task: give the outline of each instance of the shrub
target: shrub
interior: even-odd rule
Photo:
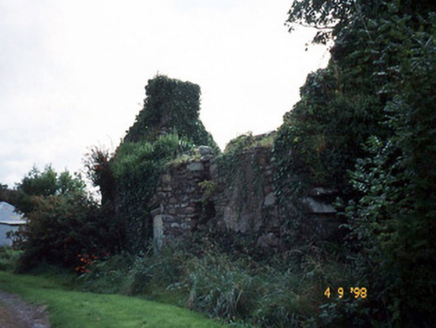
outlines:
[[[160,250],[158,254],[138,256],[133,264],[132,269],[129,275],[129,293],[136,294],[153,293],[153,290],[160,290],[165,289],[170,286],[178,284],[181,280],[184,274],[186,262],[193,256],[185,251],[179,242],[175,242],[173,243],[168,243]]]
[[[177,133],[173,133],[161,136],[152,142],[125,142],[120,145],[110,161],[109,166],[112,175],[114,179],[115,191],[114,201],[110,204],[117,210],[114,214],[122,229],[125,229],[126,235],[126,241],[124,247],[133,253],[137,253],[146,251],[152,232],[148,206],[147,205],[154,194],[161,174],[165,168],[165,164],[174,158],[185,153],[189,153],[193,151],[193,144],[186,139],[178,136]]]
[[[86,253],[98,255],[105,249],[111,252],[116,245],[116,236],[114,230],[110,226],[110,222],[106,221],[96,203],[81,193],[71,193],[67,195],[50,196],[46,198],[42,196],[31,196],[33,211],[27,214],[27,224],[20,229],[17,236],[18,247],[24,250],[19,262],[19,271],[26,271],[44,262],[65,267],[74,267],[78,262],[77,254]]]
[[[45,198],[51,196],[62,196],[71,193],[77,193],[84,194],[86,185],[80,174],[76,174],[71,175],[67,170],[59,174],[48,164],[42,172],[35,167],[26,175],[23,178],[20,183],[17,184],[15,190],[8,192],[9,196],[8,202],[9,201],[22,213],[27,214],[33,210],[34,200],[31,199],[32,196],[41,196]]]
[[[134,261],[134,256],[126,252],[121,252],[121,253],[114,255],[97,259],[88,268],[88,272],[82,272],[78,279],[79,281],[83,282],[82,288],[87,291],[98,293],[105,293],[110,294],[114,293],[129,294],[128,287],[129,274],[132,268],[132,265]]]
[[[5,270],[14,271],[16,266],[17,261],[21,255],[22,251],[11,249],[13,248],[5,247],[0,247],[0,270]]]
[[[181,287],[189,292],[188,307],[204,312],[208,313],[209,315],[223,317],[229,319],[240,317],[246,317],[250,312],[254,305],[253,301],[256,294],[255,279],[251,276],[236,262],[231,260],[228,255],[208,252],[201,257],[194,257],[187,262],[185,267],[186,273],[180,285]]]

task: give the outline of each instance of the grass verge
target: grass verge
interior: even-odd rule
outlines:
[[[221,325],[199,314],[173,306],[136,298],[119,295],[97,294],[66,290],[59,281],[41,276],[21,275],[0,271],[0,288],[8,292],[18,293],[24,301],[40,304],[46,304],[50,315],[50,319],[53,327],[71,328],[76,327],[128,327],[141,328],[156,327],[163,328],[170,327],[209,328],[222,327]]]

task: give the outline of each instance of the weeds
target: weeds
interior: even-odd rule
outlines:
[[[7,247],[0,247],[0,270],[10,271],[14,271],[16,267],[16,263],[22,253],[22,251],[11,249],[13,248]]]
[[[342,257],[340,249],[330,249],[329,245],[315,246],[294,249],[257,261],[245,253],[224,252],[209,240],[197,239],[195,243],[191,240],[167,244],[157,255],[151,250],[137,256],[126,253],[115,255],[105,259],[95,259],[75,282],[84,290],[100,293],[115,293],[127,295],[135,295],[196,310],[207,314],[212,317],[225,319],[229,327],[309,327],[343,323],[352,318],[357,327],[360,321],[368,323],[368,313],[358,308],[367,303],[361,300],[343,300],[336,298],[327,299],[323,291],[328,288],[348,287],[361,284],[361,280],[353,274],[353,270]],[[0,263],[5,260],[9,251],[0,250],[0,254],[7,254],[0,257]],[[357,317],[357,312],[365,316]]]
[[[182,285],[189,294],[188,303],[188,307],[208,313],[213,316],[223,317],[229,319],[239,317],[246,318],[255,306],[253,302],[256,291],[256,282],[254,277],[249,274],[240,263],[232,261],[228,255],[208,252],[201,258],[194,258],[186,264],[186,269],[187,275],[184,277]]]

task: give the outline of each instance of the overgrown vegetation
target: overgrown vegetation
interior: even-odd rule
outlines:
[[[219,173],[218,174],[219,178],[228,186],[233,185],[235,180],[242,180],[243,185],[247,185],[247,175],[246,168],[248,164],[247,161],[249,161],[253,165],[257,164],[253,162],[247,154],[249,151],[253,152],[253,149],[260,144],[261,140],[267,139],[253,136],[251,132],[247,134],[242,135],[234,139],[227,145],[225,150],[217,159]],[[248,190],[244,190],[245,193]]]
[[[200,240],[197,235],[194,240],[166,244],[159,254],[154,254],[153,251],[135,256],[122,254],[105,261],[96,260],[86,273],[79,277],[85,290],[100,293],[119,293],[129,295],[145,295],[148,299],[168,303],[176,304],[203,312],[212,317],[226,318],[230,326],[249,327],[297,327],[302,324],[311,325],[320,325],[329,323],[330,318],[325,314],[319,318],[323,313],[321,305],[328,306],[336,301],[338,307],[346,307],[346,303],[355,302],[354,307],[361,306],[367,302],[363,299],[354,299],[350,296],[341,300],[326,300],[324,293],[325,285],[336,286],[353,284],[354,274],[347,265],[340,264],[338,252],[333,256],[326,251],[313,246],[278,254],[267,260],[255,261],[248,254],[230,251],[220,244],[206,239]]]
[[[168,163],[174,163],[194,154],[194,146],[207,145],[218,151],[218,147],[199,119],[200,99],[200,89],[198,85],[169,78],[159,75],[149,81],[146,90],[147,97],[144,101],[144,107],[138,115],[135,122],[114,154],[98,149],[93,149],[86,163],[91,180],[100,188],[102,196],[102,203],[112,214],[111,220],[117,223],[122,239],[123,246],[131,252],[136,253],[146,249],[151,239],[152,230],[148,205],[155,192],[160,176]]]
[[[165,164],[179,156],[188,153],[192,153],[194,145],[185,138],[180,138],[175,133],[160,136],[155,142],[125,142],[120,145],[110,162],[110,169],[114,178],[115,195],[114,203],[117,209],[116,211],[117,219],[126,232],[126,246],[130,251],[137,252],[145,249],[152,237],[151,234],[152,230],[149,213],[150,209],[147,206],[155,192],[160,176],[166,167]]]
[[[47,166],[42,173],[37,168],[33,168],[16,186],[15,190],[3,190],[2,199],[13,204],[26,218],[27,224],[21,227],[12,237],[14,241],[14,247],[23,250],[16,268],[19,271],[27,271],[44,263],[48,263],[65,267],[74,268],[78,263],[77,255],[88,253],[100,256],[104,252],[115,252],[120,246],[117,242],[117,230],[106,218],[97,203],[86,193],[85,184],[80,175],[72,175],[67,171],[58,174],[51,166]]]
[[[431,326],[436,322],[434,290],[436,280],[434,255],[436,246],[431,234],[434,228],[436,179],[431,163],[436,160],[434,91],[436,50],[435,5],[425,1],[304,1],[295,1],[289,14],[289,23],[302,23],[318,27],[320,31],[315,38],[315,42],[325,42],[332,36],[336,43],[331,50],[332,58],[327,68],[313,73],[301,90],[302,99],[285,118],[274,147],[279,169],[276,181],[280,199],[298,198],[309,185],[332,186],[342,191],[342,198],[338,205],[346,213],[347,223],[343,226],[349,229],[347,258],[356,275],[356,281],[363,282],[372,290],[372,301],[369,308],[346,307],[340,310],[332,305],[324,308],[332,323],[353,319],[365,313],[377,322],[389,322],[397,326]],[[354,323],[363,326],[372,321],[368,319]]]
[[[192,142],[197,145],[208,145],[218,152],[218,148],[212,137],[205,129],[202,123],[199,119],[200,101],[200,87],[192,83],[169,78],[163,75],[158,75],[150,80],[145,88],[147,97],[144,101],[144,107],[137,116],[135,122],[126,133],[125,142],[135,142],[144,141],[153,142],[163,133],[175,133],[182,137],[188,138]]]
[[[99,149],[93,149],[86,163],[89,176],[102,193],[102,204],[97,204],[85,194],[82,181],[66,172],[59,176],[49,167],[42,173],[34,169],[12,192],[1,185],[0,196],[16,205],[29,219],[29,225],[22,233],[18,245],[24,249],[19,261],[22,269],[29,269],[45,262],[73,268],[78,266],[82,287],[93,292],[139,295],[188,307],[227,320],[232,327],[247,325],[263,327],[335,326],[435,326],[436,290],[435,256],[436,174],[433,166],[436,159],[436,95],[436,6],[424,1],[322,1],[302,0],[293,2],[287,22],[311,25],[321,29],[314,41],[323,43],[333,39],[332,58],[327,67],[310,74],[301,90],[301,99],[286,116],[277,133],[259,138],[248,134],[236,138],[217,159],[220,180],[200,182],[206,202],[224,185],[235,183],[252,186],[235,196],[248,203],[251,196],[264,193],[258,163],[251,162],[250,152],[260,148],[272,149],[275,169],[275,192],[284,224],[281,228],[282,245],[279,251],[262,253],[252,247],[255,243],[246,236],[235,233],[198,232],[183,243],[169,244],[155,255],[150,240],[151,227],[148,204],[166,165],[175,165],[196,156],[192,150],[200,144],[217,147],[198,119],[200,93],[198,85],[158,76],[148,82],[144,107],[114,155]],[[313,186],[329,188],[339,194],[336,204],[342,218],[346,236],[338,243],[315,242],[297,243],[298,230],[304,219],[301,200]],[[0,265],[10,268],[13,257],[6,252]],[[355,293],[364,289],[367,297]]]
[[[0,247],[0,270],[8,271],[12,271],[16,270],[16,265],[18,260],[22,253],[22,251],[14,250],[8,247]]]

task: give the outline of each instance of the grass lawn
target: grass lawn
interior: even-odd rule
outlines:
[[[0,289],[18,294],[24,301],[40,304],[46,304],[50,315],[50,320],[53,327],[71,328],[76,327],[84,328],[89,327],[121,327],[144,328],[152,327],[161,328],[173,327],[182,328],[215,328],[224,327],[216,322],[206,318],[200,314],[174,306],[126,296],[88,293],[66,290],[60,283],[42,276],[19,275],[0,270]]]

